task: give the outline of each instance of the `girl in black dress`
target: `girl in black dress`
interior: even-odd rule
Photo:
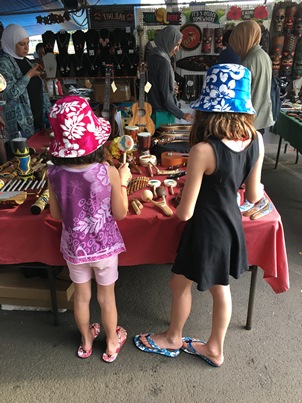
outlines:
[[[182,220],[187,222],[180,241],[176,258],[172,270],[174,274],[171,279],[172,299],[171,321],[168,330],[161,334],[143,334],[135,336],[134,343],[142,351],[175,357],[182,351],[198,356],[212,366],[219,366],[224,362],[223,346],[228,326],[231,318],[232,306],[229,279],[230,275],[237,279],[240,275],[249,268],[241,215],[237,202],[237,191],[245,182],[245,198],[253,204],[263,197],[263,187],[260,182],[264,153],[262,136],[254,129],[253,122],[255,113],[250,97],[251,73],[246,67],[234,64],[220,64],[212,67],[208,70],[201,95],[190,107],[197,110],[190,136],[191,149],[189,156],[186,180],[180,203],[176,211],[177,216]],[[201,291],[210,290],[213,300],[213,317],[211,334],[207,342],[189,337],[183,337],[183,328],[190,313],[192,300],[191,290],[194,281],[197,285],[197,289]]]

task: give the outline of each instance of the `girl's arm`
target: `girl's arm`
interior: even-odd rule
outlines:
[[[62,218],[61,214],[61,210],[56,197],[55,193],[51,184],[49,180],[48,181],[49,197],[49,201],[50,211],[51,215],[54,219],[59,220]]]
[[[127,163],[121,165],[118,170],[113,166],[109,166],[108,169],[112,190],[111,197],[111,203],[112,211],[113,215],[116,220],[120,220],[124,219],[127,213],[128,209],[128,203],[127,186],[131,178],[131,173]]]
[[[261,176],[262,168],[264,157],[264,145],[262,135],[258,132],[257,132],[259,144],[259,156],[257,161],[245,182],[245,198],[251,203],[255,203],[260,200],[263,196],[263,187],[261,184]]]
[[[185,221],[189,220],[193,215],[197,199],[202,182],[203,176],[205,174],[211,174],[216,169],[216,161],[213,149],[208,143],[198,143],[191,148],[189,155],[185,185],[183,189],[180,203],[176,209],[176,213],[180,220]]]

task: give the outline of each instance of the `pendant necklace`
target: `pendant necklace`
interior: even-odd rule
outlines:
[[[76,68],[77,72],[78,71],[82,69],[83,69],[83,53],[80,54],[80,59],[78,56],[79,56],[76,52],[75,54]]]
[[[62,41],[60,37],[61,36],[63,35],[59,33],[57,35],[58,48],[61,49],[67,50],[69,42],[70,36],[70,34],[63,34],[64,36],[64,40]]]
[[[59,54],[59,61],[60,69],[61,73],[68,73],[70,69],[69,64],[69,54],[63,55],[67,57],[64,57]]]
[[[95,58],[94,58],[93,62],[91,62],[90,57],[89,55],[88,58],[88,59],[90,66],[89,70],[94,71],[97,67],[96,63],[98,58],[98,56],[97,54]]]

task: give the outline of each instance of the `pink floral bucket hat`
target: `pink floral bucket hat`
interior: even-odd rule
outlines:
[[[103,145],[107,140],[111,132],[111,127],[109,122],[103,118],[97,118],[86,99],[76,96],[67,96],[57,101],[51,108],[49,116],[49,120],[54,136],[50,143],[50,152],[54,157],[71,158],[84,156],[93,152]]]

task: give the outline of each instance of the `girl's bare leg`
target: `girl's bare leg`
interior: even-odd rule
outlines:
[[[74,317],[79,330],[82,336],[82,348],[87,351],[91,349],[93,344],[94,336],[94,330],[89,328],[90,322],[90,311],[91,289],[91,281],[87,281],[89,282],[78,284],[74,282]]]
[[[213,300],[213,308],[212,331],[207,343],[205,344],[193,342],[192,344],[195,350],[218,365],[222,364],[224,360],[223,350],[226,333],[230,322],[232,311],[232,301],[231,297],[230,286],[214,285],[210,290]],[[187,347],[186,342],[183,347]]]
[[[115,295],[115,283],[107,286],[97,285],[97,296],[98,302],[100,306],[101,312],[101,319],[105,332],[106,336],[107,346],[106,352],[109,356],[115,353],[118,346],[118,339],[116,331],[117,325],[117,311]]]

